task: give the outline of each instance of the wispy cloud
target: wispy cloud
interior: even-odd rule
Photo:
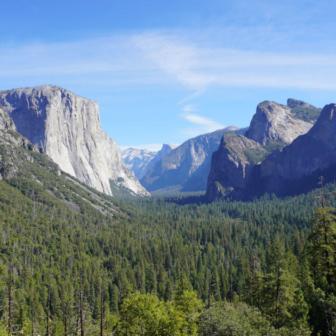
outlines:
[[[212,132],[219,129],[225,128],[226,127],[222,124],[212,120],[212,119],[201,116],[197,114],[186,112],[180,116],[189,122],[193,124],[193,126],[183,129],[181,136],[186,137],[193,137],[198,135],[201,134]]]
[[[241,87],[259,87],[313,89],[323,89],[336,90],[336,82],[334,81],[336,61],[334,55],[322,55],[315,53],[303,53],[287,51],[277,52],[254,51],[219,47],[209,44],[205,47],[195,44],[192,40],[170,35],[165,35],[161,33],[148,33],[134,37],[135,44],[141,48],[147,57],[163,71],[174,78],[181,84],[194,91],[195,96],[203,92],[210,86]]]
[[[196,104],[190,104],[185,106],[181,109],[185,112],[191,112],[196,110],[197,106]]]
[[[139,90],[148,87],[160,86],[166,88],[176,89],[176,84],[190,91],[187,95],[192,98],[202,93],[211,86],[230,87],[258,87],[336,90],[336,51],[323,55],[314,51],[301,53],[288,50],[279,52],[271,51],[246,50],[243,46],[234,46],[217,45],[209,35],[207,43],[197,44],[197,36],[189,33],[176,35],[160,32],[146,32],[138,35],[126,35],[64,43],[43,43],[12,47],[0,47],[0,84],[3,88],[9,78],[25,78],[43,83],[60,82],[75,81],[92,85],[136,85]]]

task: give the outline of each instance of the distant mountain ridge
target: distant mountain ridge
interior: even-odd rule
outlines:
[[[147,171],[147,167],[150,161],[152,161],[157,154],[157,152],[153,152],[146,149],[127,148],[121,152],[125,163],[126,165],[134,175],[136,178],[140,179],[145,175]]]
[[[129,148],[122,151],[122,155],[125,162],[127,166],[134,174],[136,178],[141,179],[154,164],[177,147],[177,145],[171,144],[163,144],[161,150],[157,152],[152,152],[146,149],[141,149]]]
[[[314,171],[308,168],[315,164],[315,171],[323,168],[322,162],[316,163],[317,157],[323,155],[323,134],[320,138],[321,146],[319,150],[316,141],[310,145],[311,134],[315,134],[319,128],[321,118],[328,113],[309,104],[289,98],[286,106],[274,102],[266,101],[259,104],[248,131],[245,135],[225,134],[217,151],[212,156],[210,172],[208,178],[206,194],[209,200],[230,196],[236,199],[247,199],[267,192],[285,195],[293,192],[296,182],[294,176],[300,180],[306,175],[305,171],[309,170],[309,175]],[[330,150],[325,150],[328,155],[334,156]],[[295,156],[290,154],[295,148]],[[326,134],[328,126],[324,126]]]
[[[120,150],[116,144],[101,127],[98,103],[79,96],[59,87],[50,85],[44,85],[34,88],[16,89],[0,92],[0,102],[8,113],[13,119],[18,131],[33,143],[44,148],[45,152],[66,172],[84,182],[90,186],[108,195],[112,195],[110,180],[118,186],[124,187],[136,195],[149,196],[149,194],[141,185],[125,165]]]
[[[210,133],[198,136],[185,142],[173,150],[156,163],[140,181],[143,186],[150,192],[159,190],[174,191],[198,191],[206,189],[207,178],[210,168],[210,162],[212,153],[217,150],[221,139],[224,133],[228,132],[241,133],[245,133],[246,129],[240,129],[234,126],[228,126],[230,127]]]

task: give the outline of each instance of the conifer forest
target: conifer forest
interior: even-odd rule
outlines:
[[[0,301],[0,335],[203,335],[335,335],[336,305],[336,238],[334,184],[320,185],[310,193],[282,199],[267,195],[252,202],[219,201],[208,204],[202,201],[202,195],[138,198],[122,198],[112,201],[121,211],[109,217],[94,209],[82,206],[79,214],[62,203],[53,201],[38,183],[30,184],[22,176],[13,179],[0,181],[0,222],[1,228],[0,251]]]

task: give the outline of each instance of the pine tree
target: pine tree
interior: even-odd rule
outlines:
[[[284,245],[277,237],[268,251],[267,262],[267,272],[265,275],[264,285],[262,294],[263,304],[262,308],[269,317],[275,327],[281,327],[290,324],[292,317],[291,312],[294,305],[294,292],[298,284],[298,280],[291,272],[288,267]]]
[[[322,274],[325,276],[328,286],[331,287],[335,282],[334,278],[336,274],[335,271],[336,236],[336,217],[334,214],[336,209],[331,207],[327,207],[323,206],[314,210],[314,216],[312,222],[313,228],[309,236],[309,238],[312,243],[310,250],[311,254],[316,261],[316,268],[315,272],[318,274]]]
[[[115,285],[113,285],[112,288],[112,292],[110,301],[111,303],[111,311],[116,314],[117,312],[118,314],[119,294],[119,290],[117,286]]]
[[[263,273],[262,275],[259,259],[259,252],[256,246],[252,251],[250,258],[250,266],[246,269],[245,280],[245,285],[243,291],[243,295],[244,301],[248,303],[249,305],[254,306],[260,308],[262,291],[263,283]]]
[[[174,300],[175,302],[179,302],[182,300],[183,294],[184,293],[187,291],[191,292],[193,290],[191,285],[184,271],[180,271],[178,280],[175,287],[174,292]]]

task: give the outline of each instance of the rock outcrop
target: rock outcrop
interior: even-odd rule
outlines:
[[[222,139],[218,150],[213,153],[211,166],[207,184],[207,196],[212,200],[223,197],[229,194],[233,197],[241,199],[247,197],[249,193],[249,179],[255,165],[252,161],[250,157],[252,153],[259,155],[266,155],[267,151],[257,142],[246,138],[246,136],[227,133],[225,133]]]
[[[217,150],[224,133],[229,132],[244,133],[245,129],[240,129],[234,126],[231,126],[224,129],[196,137],[185,142],[176,148],[156,163],[140,181],[145,188],[150,191],[155,191],[161,189],[169,191],[197,191],[206,189],[207,177],[209,173],[210,169],[211,156],[213,152]]]
[[[171,144],[163,144],[161,150],[157,152],[152,152],[145,149],[139,149],[129,148],[123,151],[122,150],[122,155],[125,162],[127,166],[134,174],[134,176],[140,180],[154,164],[168,154],[178,146]]]
[[[304,102],[288,99],[288,107],[273,102],[265,101],[258,105],[256,113],[245,136],[229,135],[224,135],[219,150],[213,153],[207,187],[207,196],[209,200],[228,196],[238,199],[248,199],[266,192],[281,194],[290,193],[289,188],[293,189],[293,182],[296,178],[301,179],[310,165],[302,156],[308,157],[316,162],[312,157],[317,147],[312,146],[308,136],[317,127],[318,121],[314,127],[312,122],[315,116],[320,114],[321,110]],[[285,157],[296,145],[302,149],[295,152],[297,163],[293,165],[294,157]],[[291,174],[295,179],[285,178],[286,174]],[[300,162],[306,162],[300,169]],[[308,155],[311,146],[312,155]],[[289,170],[289,166],[298,173]],[[315,164],[322,168],[321,163]]]
[[[210,173],[208,178],[207,195],[208,199],[212,200],[226,196],[245,200],[267,193],[273,193],[280,196],[294,195],[309,191],[317,187],[318,177],[324,176],[326,182],[336,180],[336,104],[325,106],[316,122],[307,133],[297,137],[289,144],[270,153],[269,145],[262,145],[256,146],[256,142],[250,143],[248,138],[240,139],[236,136],[231,139],[225,135],[217,152],[213,153]],[[262,160],[252,160],[258,157]]]
[[[288,146],[271,154],[261,163],[254,181],[250,182],[259,186],[259,192],[266,192],[281,195],[297,194],[311,190],[317,186],[319,176],[324,176],[326,182],[330,182],[336,179],[336,104],[329,104],[324,107],[318,120],[308,133],[299,137]],[[258,190],[254,190],[255,195]]]
[[[149,195],[125,165],[120,151],[116,143],[101,129],[98,103],[76,95],[59,87],[46,85],[33,88],[16,89],[0,93],[0,102],[14,121],[18,132],[27,138],[34,144],[42,147],[52,160],[58,164],[62,170],[76,177],[90,186],[111,196],[110,180],[126,188],[139,195]]]
[[[292,115],[290,107],[269,101],[264,101],[258,105],[255,115],[254,115],[249,128],[245,135],[249,139],[256,141],[263,145],[266,145],[271,142],[278,141],[286,144],[290,143],[300,135],[307,133],[313,125],[313,124],[296,118]]]

